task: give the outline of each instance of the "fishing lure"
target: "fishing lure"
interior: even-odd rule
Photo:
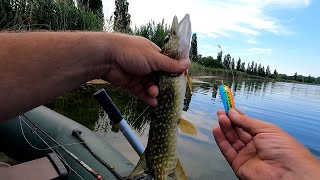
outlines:
[[[220,89],[219,87],[220,93],[224,107],[225,110],[227,115],[228,115],[228,111],[232,108],[234,108],[234,99],[232,93],[230,89],[227,85],[220,85]]]

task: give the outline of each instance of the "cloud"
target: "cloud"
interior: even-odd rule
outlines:
[[[272,53],[272,49],[268,48],[251,48],[247,50],[251,53],[264,54],[271,54]]]
[[[289,8],[302,8],[307,7],[311,4],[311,0],[265,0],[267,1],[262,1],[264,2],[264,6],[273,6]]]
[[[258,42],[254,39],[249,39],[248,38],[247,43],[252,44],[258,44]]]
[[[217,46],[220,44],[217,43],[213,43],[210,41],[211,42],[206,42],[198,43],[198,49],[201,49],[201,52],[198,53],[202,55],[203,56],[211,56],[216,57],[217,53],[222,49],[223,52],[226,52],[231,49],[230,48],[229,46],[221,45],[220,45],[221,49]]]
[[[197,33],[197,38],[201,39],[204,38],[202,39],[209,38],[216,39],[218,35],[214,33]]]
[[[310,0],[258,0],[254,1],[250,0],[228,0],[222,1],[200,0],[160,0],[128,0],[129,4],[129,12],[131,15],[132,25],[141,26],[152,19],[159,22],[164,19],[166,23],[170,24],[175,14],[180,19],[188,12],[191,16],[192,28],[194,32],[201,33],[208,36],[208,38],[215,38],[219,36],[231,37],[229,33],[234,32],[254,36],[258,36],[264,31],[276,34],[285,34],[289,32],[287,28],[279,23],[277,19],[267,14],[267,10],[274,7],[283,9],[290,8],[304,8],[310,5]],[[107,16],[110,16],[114,10],[114,1],[108,0],[103,0],[104,11]]]

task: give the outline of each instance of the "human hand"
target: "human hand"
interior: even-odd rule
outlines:
[[[218,145],[222,153],[232,168],[239,179],[320,179],[320,162],[301,144],[288,134],[273,124],[250,118],[243,114],[241,111],[233,109],[229,111],[229,119],[226,115],[225,111],[221,110],[217,112],[220,127],[213,127],[213,134]]]
[[[137,36],[133,36],[116,33],[109,34],[109,43],[107,48],[109,48],[107,60],[108,68],[107,72],[102,78],[113,84],[127,88],[134,94],[144,102],[152,106],[156,106],[157,104],[156,96],[158,95],[158,87],[154,83],[150,75],[152,72],[161,71],[172,73],[181,73],[190,67],[191,63],[190,59],[174,60],[160,53],[161,49],[157,45],[145,38]]]

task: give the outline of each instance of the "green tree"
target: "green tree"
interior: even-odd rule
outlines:
[[[140,28],[135,27],[133,34],[137,35],[138,36],[142,36],[150,40],[156,44],[160,47],[163,47],[164,45],[164,40],[167,35],[169,31],[167,24],[164,24],[164,20],[161,21],[163,22],[158,23],[153,22],[155,21],[151,21],[146,24],[139,27]]]
[[[195,32],[192,36],[190,51],[190,59],[194,61],[198,61],[198,56],[197,41],[197,35]]]
[[[297,80],[297,75],[298,77],[297,71],[294,75],[294,80]]]
[[[100,17],[103,19],[103,10],[102,1],[100,0],[77,0],[78,6],[83,8],[87,8],[89,9],[95,13]],[[58,1],[63,1],[69,3],[73,3],[73,0],[60,0]]]
[[[237,62],[236,70],[240,71],[241,69],[241,61],[240,56]]]
[[[201,61],[203,64],[204,65],[208,67],[214,67],[214,65],[213,61],[214,61],[213,57],[209,56],[205,57],[202,57]]]
[[[306,79],[305,82],[308,83],[315,83],[316,82],[316,78],[311,76],[310,74]]]
[[[262,71],[261,62],[258,66],[257,73],[259,76],[262,76]]]
[[[206,56],[208,57],[202,57],[199,61],[199,63],[207,67],[216,68],[222,68],[222,66],[221,62],[215,59],[211,56]]]
[[[254,61],[252,61],[250,69],[250,74],[254,74]]]
[[[103,14],[103,9],[102,0],[89,0],[89,9],[91,10],[99,16],[97,17],[99,17],[103,20],[104,15]]]
[[[296,81],[303,82],[304,82],[308,80],[308,78],[303,77],[305,76],[299,75],[298,74]]]
[[[229,54],[227,54],[224,58],[223,64],[226,69],[229,69],[231,64],[231,55]]]
[[[266,71],[266,76],[269,76],[271,74],[270,67],[268,64]]]
[[[235,62],[233,57],[231,63],[230,67],[232,70],[235,69]]]
[[[246,68],[245,70],[245,64],[247,63],[244,62],[241,64],[240,71],[245,72]]]
[[[273,74],[276,75],[278,75],[278,73],[276,69],[275,69]]]
[[[251,74],[251,69],[250,64],[249,62],[246,70],[247,75],[248,74]]]
[[[219,64],[223,64],[222,61],[223,52],[221,51],[220,50],[217,54],[217,61],[218,61],[221,63]]]
[[[253,71],[253,74],[256,75],[258,74],[258,70],[257,63],[255,63]]]
[[[80,6],[84,8],[88,8],[89,6],[89,0],[77,0],[78,5],[80,8]],[[59,0],[61,1],[63,0]]]
[[[129,3],[126,1],[128,0],[115,0],[115,5],[113,30],[117,32],[130,33],[131,33],[131,29],[130,27],[131,21],[131,17],[129,13],[128,14]]]

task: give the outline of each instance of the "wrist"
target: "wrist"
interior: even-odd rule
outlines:
[[[104,68],[102,73],[100,74],[99,78],[106,80],[111,70],[112,72],[112,68],[115,68],[119,62],[117,62],[119,59],[119,55],[121,52],[126,50],[124,47],[125,42],[123,36],[127,36],[125,35],[126,34],[106,32],[108,33],[101,33],[103,34],[103,38],[100,37],[101,41],[102,39],[103,48],[102,50],[104,54],[104,58],[103,63],[105,68]]]
[[[111,36],[110,38],[111,33],[99,32],[90,32],[85,35],[84,36],[82,43],[86,44],[87,51],[88,49],[91,54],[92,54],[90,58],[92,60],[91,65],[93,65],[91,69],[90,67],[89,74],[93,79],[99,79],[105,75],[110,71],[110,69],[112,62],[111,56],[112,54],[112,49]],[[92,50],[93,52],[90,51]]]
[[[303,168],[301,168],[296,175],[297,175],[298,179],[320,179],[320,161],[315,159],[315,161],[305,162],[301,165],[305,167]]]

